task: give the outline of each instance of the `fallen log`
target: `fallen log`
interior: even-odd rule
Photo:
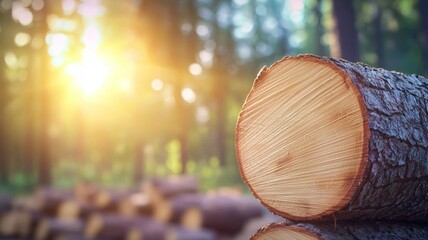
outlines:
[[[37,227],[34,240],[54,240],[64,235],[73,234],[73,235],[82,234],[84,229],[84,223],[79,220],[64,220],[52,218],[46,218],[41,221]]]
[[[73,192],[55,188],[49,187],[41,187],[36,191],[34,199],[36,206],[33,210],[38,211],[44,216],[49,217],[56,217],[63,220],[74,220],[78,219],[81,214],[81,210],[82,204],[75,199]]]
[[[246,197],[241,197],[218,195],[206,196],[201,197],[200,202],[184,211],[179,221],[181,226],[187,229],[199,230],[203,228],[215,230],[216,232],[228,235],[233,235],[239,232],[247,222],[251,219],[259,217],[263,215],[263,209],[259,202],[252,198]]]
[[[120,215],[132,217],[137,216],[150,216],[153,214],[154,208],[154,204],[152,201],[146,194],[142,193],[134,193],[121,201],[118,205],[118,209],[117,211]]]
[[[62,233],[64,234],[60,234],[53,240],[88,240],[83,234],[75,233]]]
[[[167,223],[171,222],[175,223],[179,223],[184,213],[191,208],[197,208],[202,206],[202,203],[206,197],[206,196],[199,194],[183,194],[183,195],[172,198],[168,200],[162,200],[155,202],[153,214],[154,219],[160,222]]]
[[[251,240],[260,240],[264,239],[277,240],[332,240],[357,240],[374,239],[378,240],[405,239],[411,239],[420,240],[425,239],[428,235],[428,227],[426,224],[408,223],[394,223],[376,222],[354,223],[337,223],[337,225],[324,223],[293,223],[289,221],[285,221],[283,222],[270,224],[260,229],[252,236]]]
[[[122,202],[127,200],[132,194],[136,193],[136,190],[132,189],[107,189],[105,190],[100,190],[95,194],[93,203],[92,203],[97,210],[104,212],[117,212],[119,209]]]
[[[166,240],[217,240],[218,238],[214,231],[205,229],[192,230],[181,227],[176,227],[172,229],[171,229],[166,238]]]
[[[157,240],[168,239],[167,236],[170,230],[169,230],[168,226],[164,224],[150,219],[146,219],[145,221],[141,221],[137,223],[132,225],[129,229],[125,239],[128,240]]]
[[[4,213],[5,212],[10,211],[12,207],[12,201],[9,195],[0,192],[0,214]]]
[[[196,178],[189,176],[174,176],[167,178],[157,178],[153,179],[146,183],[143,190],[154,202],[161,201],[177,196],[181,194],[198,193],[198,183]]]
[[[13,210],[5,213],[1,214],[0,219],[0,236],[13,237],[18,237],[20,234],[20,230],[24,222],[24,217],[22,211]]]
[[[89,239],[125,239],[128,235],[128,234],[135,226],[139,226],[153,222],[153,220],[146,217],[127,217],[116,214],[93,214],[88,220],[84,232],[85,237]]]
[[[272,212],[293,220],[334,219],[362,219],[428,221],[428,99],[428,80],[420,76],[410,75],[373,68],[341,59],[325,58],[309,55],[301,55],[294,57],[286,57],[268,68],[264,67],[258,75],[242,109],[236,126],[236,153],[242,178],[257,198]]]

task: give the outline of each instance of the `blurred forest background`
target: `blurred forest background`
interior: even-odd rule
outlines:
[[[204,189],[241,183],[234,150],[234,128],[239,111],[259,69],[285,56],[306,53],[340,57],[387,69],[428,76],[428,1],[418,0],[153,0],[0,0],[0,190],[15,193],[29,191],[39,185],[52,185],[67,188],[81,181],[89,181],[112,187],[129,186],[146,178],[186,173],[197,176]]]

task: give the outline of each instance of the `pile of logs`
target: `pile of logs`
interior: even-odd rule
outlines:
[[[403,74],[369,67],[360,63],[352,63],[342,59],[320,57],[311,55],[300,55],[282,59],[268,68],[264,67],[259,74],[241,110],[236,129],[236,152],[242,178],[262,204],[272,212],[283,217],[284,221],[264,226],[254,235],[252,239],[428,239],[428,79],[420,76]]]
[[[10,198],[5,195],[0,195],[0,239],[57,240],[168,240],[236,240],[249,239],[248,227],[256,221],[262,221],[264,225],[275,221],[265,217],[266,212],[256,199],[243,195],[239,190],[229,191],[220,190],[208,193],[202,193],[198,191],[199,186],[195,178],[186,176],[149,180],[141,187],[123,190],[104,189],[88,183],[78,185],[72,190],[65,190],[49,187],[40,187],[31,196]],[[261,222],[257,228],[262,226]],[[252,226],[253,231],[257,230]]]

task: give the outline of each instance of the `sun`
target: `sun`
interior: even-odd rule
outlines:
[[[78,89],[82,90],[82,93],[88,96],[92,95],[99,91],[105,84],[109,76],[109,67],[102,58],[98,56],[94,53],[86,54],[81,62],[69,64],[67,68],[67,72],[73,77],[74,83]]]

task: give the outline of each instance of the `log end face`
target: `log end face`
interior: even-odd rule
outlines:
[[[367,160],[368,130],[366,113],[360,93],[346,74],[330,61],[311,56],[286,57],[263,72],[263,81],[258,81],[257,86],[251,90],[241,111],[236,128],[236,149],[241,175],[256,197],[274,213],[296,220],[313,219],[324,216],[342,208],[347,205],[361,181]]]
[[[264,227],[255,233],[251,238],[251,240],[318,240],[322,238],[304,228],[299,227],[295,226],[290,226],[284,223],[273,223],[275,224],[268,225]]]

